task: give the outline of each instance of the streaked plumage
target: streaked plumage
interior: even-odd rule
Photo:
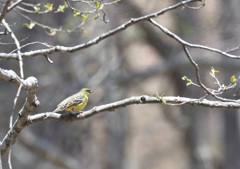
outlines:
[[[53,112],[60,112],[64,110],[71,112],[76,111],[80,112],[87,104],[88,100],[89,97],[92,92],[92,90],[88,88],[83,88],[82,90],[75,94],[67,98],[60,103],[59,103],[57,107]]]

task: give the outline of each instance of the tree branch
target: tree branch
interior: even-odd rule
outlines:
[[[2,23],[6,29],[10,34],[12,38],[13,39],[15,44],[17,48],[17,52],[19,64],[19,66],[21,78],[24,78],[23,68],[23,64],[21,52],[20,50],[21,50],[20,44],[14,33],[12,31],[8,24],[5,20],[4,18],[2,21]]]
[[[60,52],[64,53],[69,52],[74,52],[87,48],[96,44],[97,44],[103,40],[116,34],[139,22],[145,21],[150,19],[151,18],[155,18],[165,13],[166,12],[170,11],[185,5],[192,2],[199,1],[197,0],[185,0],[187,1],[182,1],[176,4],[163,9],[157,12],[151,14],[136,18],[133,18],[127,22],[118,27],[103,34],[86,43],[78,45],[71,47],[59,46],[55,46],[48,49],[44,49],[27,52],[22,53],[22,57],[25,58],[29,58],[34,57],[40,55],[46,55],[51,54],[56,52]],[[17,60],[18,58],[17,54],[15,53],[9,53],[11,54],[5,53],[0,53],[0,59],[13,59]]]
[[[28,80],[24,80],[19,77],[13,70],[7,70],[0,68],[0,80],[8,81],[13,83],[14,84],[15,84],[18,88],[21,83],[22,85],[22,89],[27,90],[29,90],[31,87],[31,82]],[[38,80],[34,77],[30,77],[28,78],[33,78],[37,81]]]
[[[2,21],[6,15],[8,11],[8,6],[10,5],[11,1],[12,0],[7,0],[3,8],[2,12],[0,16],[0,22],[2,22]]]
[[[36,98],[33,97],[29,98],[29,96],[24,106],[20,112],[20,116],[18,118],[15,122],[13,128],[13,132],[9,131],[3,140],[2,150],[1,154],[2,158],[8,150],[11,136],[13,133],[13,145],[15,142],[17,137],[24,127],[28,126],[35,123],[47,120],[52,120],[66,122],[81,120],[88,118],[92,116],[100,113],[105,112],[115,111],[116,109],[136,104],[159,104],[163,103],[167,105],[182,105],[184,104],[189,105],[206,107],[213,108],[218,108],[227,109],[231,108],[238,109],[240,108],[240,104],[234,102],[230,102],[212,101],[205,99],[197,99],[181,97],[166,96],[159,99],[155,97],[151,96],[144,95],[142,96],[137,96],[131,97],[126,99],[111,103],[105,105],[97,106],[93,108],[78,115],[64,114],[55,113],[51,112],[40,113],[35,115],[29,115],[32,109],[36,107]],[[35,87],[29,91],[35,93]],[[29,95],[32,96],[34,95]]]
[[[199,70],[199,66],[198,65],[192,58],[192,57],[189,52],[186,46],[184,44],[183,46],[184,52],[185,52],[190,62],[195,68],[195,70],[197,81],[199,85],[206,93],[211,95],[218,100],[232,102],[236,102],[236,100],[223,98],[218,96],[216,95],[218,94],[215,94],[213,89],[210,89],[205,86],[201,81]]]
[[[119,108],[125,107],[130,105],[139,104],[151,104],[155,103],[156,104],[163,103],[167,105],[183,105],[183,104],[195,106],[199,106],[211,108],[220,108],[225,109],[232,108],[236,109],[240,108],[240,104],[235,102],[230,102],[212,101],[205,99],[197,99],[181,97],[167,96],[163,97],[160,99],[157,98],[152,96],[142,95],[144,96],[136,96],[132,97],[122,100],[104,105],[98,106],[95,107],[78,115],[74,115],[68,114],[68,115],[50,112],[41,113],[34,115],[30,115],[27,122],[26,121],[26,125],[30,125],[41,121],[48,120],[62,121],[65,122],[81,120],[88,118],[96,114],[102,113],[103,112],[107,112],[114,111]]]
[[[19,42],[17,38],[6,21],[5,20],[4,18],[2,21],[2,25],[3,24],[5,28],[11,36],[14,41],[15,44],[17,48],[18,59],[20,72],[21,79],[25,78],[24,77],[23,68],[23,63],[21,53],[21,47]],[[13,120],[13,116],[14,116],[15,109],[17,102],[19,96],[22,88],[22,84],[20,84],[18,88],[18,90],[15,98],[14,101],[12,112],[10,118],[9,126],[11,131],[12,131],[13,123],[12,125]],[[12,135],[10,143],[9,152],[8,161],[9,167],[10,169],[12,168],[11,159],[11,146],[13,139],[13,135]]]
[[[21,79],[14,71],[10,70],[5,70],[0,68],[0,80],[3,80],[11,82],[18,86],[22,85],[22,89],[28,90],[27,91],[27,97],[25,102],[22,108],[19,112],[19,116],[14,123],[12,128],[11,128],[3,139],[2,141],[1,152],[1,158],[4,156],[9,149],[11,143],[14,144],[19,134],[26,125],[27,118],[30,113],[31,113],[33,109],[40,105],[40,104],[35,94],[38,83],[36,78],[34,77],[29,77],[25,80]]]
[[[24,1],[25,0],[19,0],[11,4],[11,7],[10,5],[7,11],[8,12],[9,12],[13,9]]]
[[[151,23],[160,29],[166,34],[170,37],[174,39],[180,43],[181,44],[192,48],[196,48],[203,49],[208,51],[217,53],[230,58],[235,59],[240,59],[240,56],[233,55],[226,52],[222,51],[218,49],[213,48],[206,46],[197,44],[193,44],[186,41],[180,38],[180,37],[173,33],[169,30],[155,21],[151,18],[149,19]]]

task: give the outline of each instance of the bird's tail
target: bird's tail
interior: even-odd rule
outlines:
[[[57,108],[52,112],[59,112],[60,111],[59,108]]]

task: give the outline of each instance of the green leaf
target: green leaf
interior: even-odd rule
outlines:
[[[214,73],[219,73],[219,71],[214,69],[215,68],[211,67],[211,72]]]
[[[234,83],[236,80],[236,78],[234,74],[231,78],[231,83]]]
[[[210,76],[215,77],[215,73],[219,73],[219,71],[214,69],[215,68],[211,67],[211,71],[209,72]]]
[[[46,3],[48,4],[44,5],[44,6],[47,10],[48,11],[52,11],[53,9],[53,4]]]
[[[184,77],[183,75],[182,80],[188,80],[188,79],[185,75]]]
[[[167,105],[167,101],[163,99],[163,96],[166,94],[162,93],[160,97],[158,93],[156,94],[152,94],[151,96],[155,97],[161,101],[163,101],[161,102],[165,105]]]
[[[158,98],[157,95],[154,94],[150,95],[156,98]]]
[[[76,17],[80,16],[80,12],[79,12],[75,10],[74,11],[74,17]]]
[[[89,18],[87,14],[81,14],[80,17],[81,17],[83,22],[85,22],[89,20]]]
[[[33,8],[37,14],[40,10],[40,8],[36,6],[33,6]]]
[[[166,93],[162,93],[160,97],[162,100],[163,98],[163,97],[165,94]]]
[[[83,22],[84,21],[85,22],[89,20],[91,18],[88,17],[84,18]]]
[[[99,10],[102,10],[104,6],[102,3],[99,8]]]
[[[167,101],[166,100],[162,100],[162,103],[165,105],[167,105]]]
[[[203,4],[204,7],[207,3],[207,0],[205,0]]]
[[[207,4],[207,0],[205,0],[201,2],[198,3],[201,5],[205,6]]]
[[[58,9],[56,10],[59,12],[64,12],[67,7],[68,9],[68,6],[65,1],[65,5],[59,5]]]
[[[30,22],[30,24],[26,23],[23,24],[23,26],[25,26],[30,29],[31,29],[35,26],[35,22]]]
[[[65,5],[67,9],[69,7],[67,3],[65,1]]]
[[[89,20],[90,18],[89,19],[88,14],[84,13],[81,14],[79,11],[74,11],[74,17],[76,17],[80,16],[81,17],[83,22],[85,22]]]
[[[163,97],[165,94],[166,93],[162,93],[160,97],[158,93],[156,94],[152,94],[151,96],[155,97],[161,101],[163,101]]]
[[[185,76],[184,77],[183,75],[182,80],[186,80],[187,82],[186,86],[187,85],[188,86],[192,84],[193,84],[192,80],[188,78]]]
[[[80,17],[83,18],[83,19],[87,17],[87,14],[83,13],[85,14],[81,14]]]
[[[98,8],[99,9],[100,8],[100,4],[97,0],[95,3],[97,9]]]
[[[87,34],[87,31],[83,28],[81,28],[81,31],[85,34]]]
[[[56,34],[56,30],[51,29],[50,32],[51,33],[48,35],[53,36]]]

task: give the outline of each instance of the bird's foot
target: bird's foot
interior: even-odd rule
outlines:
[[[78,115],[84,112],[85,111],[77,111],[73,112],[69,112],[69,115]]]

